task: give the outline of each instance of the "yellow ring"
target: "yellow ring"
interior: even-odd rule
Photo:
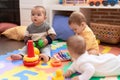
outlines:
[[[23,59],[23,60],[27,62],[31,62],[35,61],[39,59],[39,56],[37,55],[34,56],[36,57],[28,57],[26,54]]]

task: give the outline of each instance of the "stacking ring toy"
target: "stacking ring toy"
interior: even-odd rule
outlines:
[[[34,52],[37,56],[38,55],[40,54],[40,50],[36,47],[34,47]]]
[[[62,65],[61,61],[57,60],[55,60],[51,62],[51,65],[54,67],[58,67]]]
[[[33,56],[32,58],[27,56],[26,54],[23,58],[24,61],[29,62],[33,62],[38,60],[39,58],[38,54],[37,56],[36,54],[34,58]]]
[[[38,64],[39,62],[39,60],[31,62],[23,61],[23,62],[25,66],[30,66],[28,67],[33,66],[34,66]]]
[[[39,56],[35,54],[34,50],[33,41],[32,40],[28,40],[27,47],[27,56],[26,54],[23,58],[23,64],[26,66],[30,67],[34,66],[38,64],[40,60],[39,61]]]

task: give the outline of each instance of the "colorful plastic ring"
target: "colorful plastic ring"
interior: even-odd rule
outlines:
[[[39,59],[39,56],[37,55],[34,56],[36,57],[28,57],[26,54],[23,58],[23,61],[30,62],[31,62],[35,61]]]
[[[27,66],[31,67],[36,65],[41,61],[39,60],[35,60],[37,61],[29,62],[23,61],[23,63],[26,67]]]
[[[54,67],[58,67],[62,65],[61,61],[57,60],[53,61],[52,60],[51,65]]]

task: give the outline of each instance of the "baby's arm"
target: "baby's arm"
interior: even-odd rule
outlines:
[[[65,77],[69,77],[74,73],[76,72],[75,67],[75,63],[73,62],[68,69],[64,74]]]
[[[25,35],[24,40],[25,45],[28,41],[29,40],[31,40],[31,37],[26,36]]]
[[[46,36],[46,38],[48,42],[48,44],[51,44],[54,39],[55,39],[56,35],[52,34],[50,34]]]
[[[81,75],[74,77],[76,78],[80,78],[77,80],[88,80],[94,75],[95,71],[95,70],[94,66],[88,63],[85,64],[84,63],[81,67],[80,65],[80,70],[81,72],[82,70]],[[76,80],[74,78],[71,80]]]
[[[25,44],[29,41],[27,40],[31,40],[31,36],[33,35],[29,34],[30,33],[26,30],[24,38],[24,42]]]
[[[46,44],[51,44],[54,39],[55,39],[56,35],[56,34],[53,28],[51,26],[50,28],[47,32],[47,36],[46,37],[47,43],[44,44],[48,45]]]
[[[88,30],[85,35],[83,35],[84,38],[86,42],[86,48],[89,53],[89,54],[93,54],[98,55],[99,53],[99,46],[96,40],[96,38],[92,31],[90,30]]]
[[[73,74],[72,70],[69,70],[69,69],[65,72],[64,77],[66,77],[66,78],[71,76]]]

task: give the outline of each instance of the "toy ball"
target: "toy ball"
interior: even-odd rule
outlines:
[[[34,47],[34,52],[37,56],[38,55],[40,54],[40,50],[36,47]]]

